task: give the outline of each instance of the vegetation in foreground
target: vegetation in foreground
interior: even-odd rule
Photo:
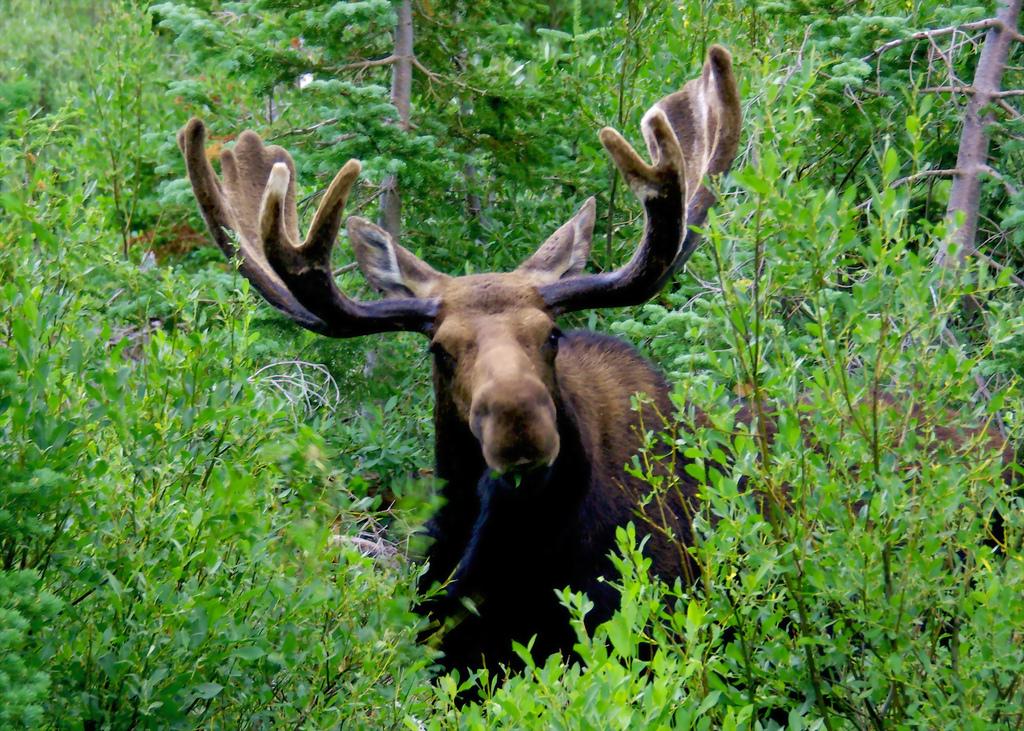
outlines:
[[[1024,590],[1019,499],[1001,478],[1000,456],[966,427],[987,423],[1020,437],[1023,303],[1012,273],[1024,267],[1021,120],[1001,107],[991,128],[994,176],[985,182],[978,245],[997,268],[976,257],[958,271],[934,265],[948,241],[948,180],[925,172],[954,167],[962,108],[949,94],[924,91],[972,75],[982,31],[953,33],[872,54],[885,41],[990,17],[992,9],[965,4],[860,2],[837,13],[832,3],[413,3],[417,59],[408,132],[394,123],[389,67],[364,64],[390,53],[397,2],[162,2],[3,0],[0,11],[0,726],[16,728],[321,728],[340,727],[1019,728],[1024,721]],[[579,665],[550,660],[513,677],[433,678],[431,650],[416,644],[414,530],[431,510],[429,364],[413,336],[329,342],[298,332],[261,303],[204,240],[172,136],[190,114],[203,114],[221,145],[248,126],[294,151],[304,191],[314,194],[349,156],[364,159],[367,182],[354,201],[372,216],[390,174],[400,180],[404,242],[440,268],[455,272],[507,268],[531,250],[589,194],[599,195],[594,267],[619,263],[636,236],[638,209],[614,180],[594,134],[603,123],[631,132],[647,105],[693,73],[711,41],[733,49],[745,104],[745,145],[697,255],[656,303],[625,313],[597,313],[582,324],[623,335],[661,365],[677,384],[679,416],[664,426],[705,487],[694,552],[704,577],[697,587],[651,583],[632,531],[620,535],[622,609],[590,638],[581,631],[587,597],[565,595],[580,625]],[[773,444],[735,423],[738,396],[774,408],[780,427]],[[758,512],[751,494],[776,499],[789,488],[788,510]],[[481,687],[481,701],[458,709],[453,696],[464,683]],[[1020,87],[1020,46],[1011,55],[1004,88]],[[940,426],[963,430],[957,449],[937,442]],[[1007,518],[999,550],[993,550],[993,509]],[[701,466],[725,456],[734,466],[728,475]],[[366,286],[346,270],[340,280],[353,293]],[[710,426],[693,423],[697,407],[710,414]],[[645,475],[649,458],[639,454],[631,468]]]

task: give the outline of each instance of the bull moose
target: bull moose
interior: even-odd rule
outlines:
[[[700,237],[690,226],[701,225],[715,197],[703,183],[704,175],[724,173],[736,155],[742,114],[729,52],[712,45],[700,76],[655,104],[642,119],[642,133],[653,163],[649,164],[612,128],[601,129],[600,140],[645,211],[644,233],[632,259],[621,268],[597,274],[584,273],[596,217],[593,197],[514,271],[453,277],[438,272],[365,218],[349,217],[346,228],[361,272],[386,297],[378,301],[354,301],[336,288],[330,256],[348,194],[361,169],[358,160],[348,160],[326,190],[304,240],[299,239],[292,157],[281,147],[265,145],[253,131],[246,131],[221,155],[222,181],[206,158],[204,124],[194,117],[178,135],[191,183],[211,236],[267,301],[305,328],[325,336],[345,338],[390,331],[416,331],[428,337],[433,366],[436,473],[442,482],[443,504],[425,528],[431,539],[421,589],[442,585],[421,610],[445,627],[440,640],[444,667],[462,669],[513,662],[512,641],[532,644],[537,657],[571,649],[575,638],[555,591],[566,586],[587,592],[594,605],[587,622],[600,623],[613,613],[619,598],[610,583],[616,529],[650,510],[649,485],[627,473],[624,466],[642,446],[641,425],[671,411],[668,385],[658,370],[621,339],[586,331],[561,332],[556,322],[560,314],[584,309],[637,305],[655,296],[695,249]],[[667,579],[693,579],[694,568],[680,546],[688,545],[694,484],[680,468],[681,491],[658,508],[661,530],[644,529],[653,571]],[[636,393],[646,394],[643,406],[633,407]]]

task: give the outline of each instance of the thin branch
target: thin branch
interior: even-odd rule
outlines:
[[[392,54],[384,58],[355,62],[331,68],[334,72],[355,71],[361,71],[369,68],[392,65],[405,58],[395,54]]]
[[[949,177],[954,176],[960,172],[956,169],[931,169],[924,170],[896,180],[891,183],[889,187],[894,188],[923,179],[933,177]]]
[[[1002,99],[998,99],[996,103],[1003,111],[1010,115],[1012,119],[1017,120],[1024,118],[1019,112]]]
[[[804,36],[800,46],[797,52],[796,59],[792,64],[788,64],[785,70],[784,75],[779,82],[775,82],[779,88],[786,86],[793,77],[803,69],[805,52],[811,33],[812,29],[809,25],[805,30]]]
[[[862,57],[863,61],[868,62],[889,50],[909,42],[928,39],[956,33],[962,31],[966,32],[1004,26],[1003,21],[998,18],[989,18],[983,20],[913,33],[903,38],[892,40],[880,46],[866,56]],[[1012,31],[1019,41],[1019,35]]]
[[[432,71],[422,64],[416,55],[412,55],[411,60],[413,66],[425,75],[431,83],[438,82],[441,80],[440,75]]]
[[[384,194],[385,190],[383,186],[378,186],[376,192],[375,192],[362,201],[351,207],[349,215],[355,214],[361,211]]]
[[[266,139],[266,142],[272,142],[287,137],[309,134],[319,129],[338,123],[341,119],[338,117],[332,117],[307,127],[288,130]]]
[[[922,179],[934,177],[953,177],[964,173],[955,167],[947,169],[931,169],[918,172],[896,180],[890,184],[891,189],[905,184],[912,183]],[[1002,173],[988,165],[981,165],[977,167],[977,173],[987,175],[1002,183],[1009,196],[1015,197],[1019,194],[1018,190]]]
[[[344,133],[327,140],[319,140],[312,143],[317,149],[324,149],[329,147],[333,147],[341,143],[355,138],[359,136],[357,133]]]
[[[991,401],[992,395],[984,379],[980,373],[974,372],[973,377],[977,387],[976,392],[977,399],[986,403]],[[942,329],[942,336],[946,341],[949,346],[961,356],[963,355],[962,347],[953,333],[946,325]],[[994,418],[997,429],[1004,440],[1007,440],[1007,430],[1004,422],[999,413],[995,413]]]
[[[996,261],[989,256],[980,252],[975,252],[975,256],[985,263],[998,271],[1004,271],[1009,270],[1009,267]],[[1024,279],[1012,272],[1012,269],[1009,275],[1009,280],[1019,287],[1024,287]]]
[[[1002,183],[1008,195],[1015,198],[1019,193],[1018,189],[997,170],[988,165],[981,165],[978,169],[979,173],[985,174],[993,178]]]
[[[975,94],[984,93],[992,99],[1002,99],[1008,97],[1013,97],[1024,96],[1024,89],[1015,89],[1009,90],[981,92],[973,86],[937,86],[920,89],[922,93],[938,93]]]

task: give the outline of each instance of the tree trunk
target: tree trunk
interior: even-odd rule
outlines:
[[[953,232],[953,240],[959,245],[955,257],[943,248],[936,254],[936,264],[950,268],[958,267],[970,253],[974,252],[980,205],[980,175],[988,170],[987,160],[989,143],[986,127],[994,122],[994,115],[991,111],[982,116],[983,110],[997,99],[1011,44],[1017,39],[1016,29],[1022,0],[1000,0],[997,16],[999,22],[989,29],[978,63],[964,119],[956,166],[946,217],[952,222],[958,212],[963,212],[964,223]]]
[[[394,54],[396,60],[392,66],[391,102],[398,112],[400,127],[406,131],[410,129],[410,107],[412,78],[413,34],[411,0],[402,0],[398,8],[394,47]],[[383,191],[381,202],[379,225],[389,233],[397,243],[401,232],[401,200],[397,175],[388,175],[382,183]]]
[[[476,187],[478,183],[476,167],[471,163],[466,163],[463,168],[463,175],[466,185],[465,203],[467,215],[473,220],[480,220],[482,211],[482,202]],[[464,48],[454,57],[454,64],[457,71],[461,76],[467,72],[468,50]],[[470,111],[470,105],[464,98],[460,98],[459,105],[459,116],[468,118]],[[455,18],[457,23],[463,22],[462,12],[457,12]]]

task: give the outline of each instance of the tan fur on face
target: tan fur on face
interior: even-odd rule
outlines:
[[[428,297],[440,303],[434,321],[433,343],[438,400],[449,400],[459,420],[467,426],[480,445],[485,462],[498,473],[517,466],[551,466],[559,454],[560,445],[555,398],[554,358],[557,347],[548,342],[556,325],[537,287],[581,272],[590,249],[595,213],[594,199],[587,200],[575,215],[514,272],[451,277],[440,273],[395,242],[384,230],[363,219],[350,217],[347,230],[361,270],[373,286],[392,298]]]
[[[486,461],[491,468],[500,471],[519,465],[550,465],[558,455],[559,445],[554,397],[553,349],[547,343],[555,325],[528,274],[514,272],[452,278],[438,284],[438,293],[442,303],[433,340],[433,349],[444,349],[438,356],[440,370],[450,358],[455,368],[443,376],[451,380],[447,385],[460,419],[467,424],[480,443]]]

